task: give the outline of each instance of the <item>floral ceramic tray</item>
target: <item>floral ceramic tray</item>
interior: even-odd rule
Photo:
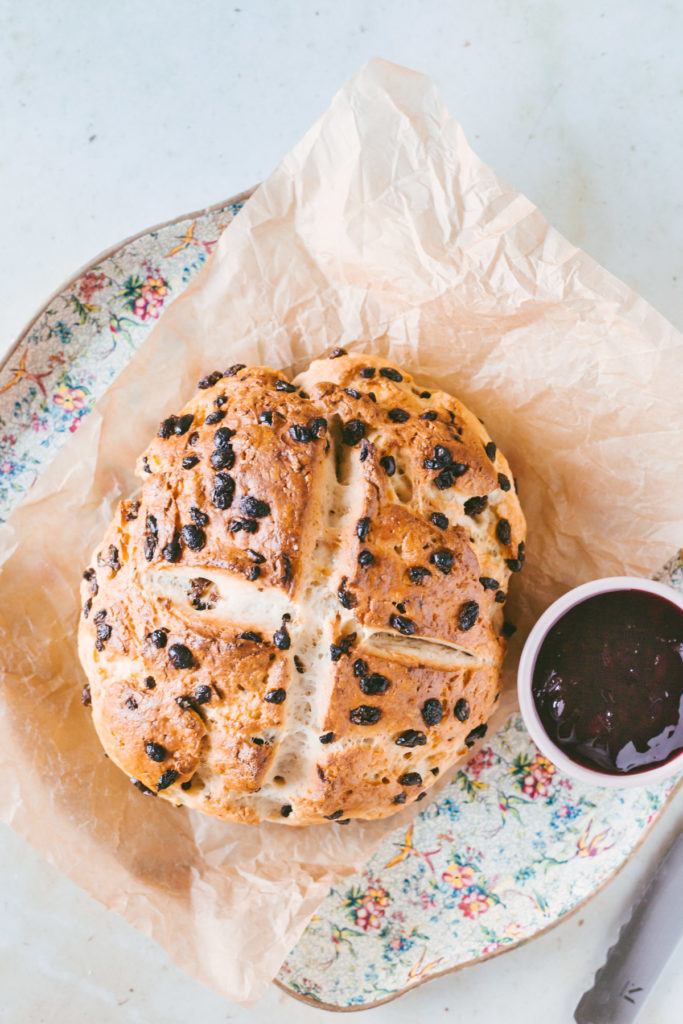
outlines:
[[[585,787],[564,776],[538,752],[516,714],[410,825],[389,835],[363,871],[329,892],[276,979],[288,993],[331,1009],[361,1009],[396,996],[424,980],[502,952],[548,929],[596,892],[627,859],[666,803],[673,785],[622,791]],[[54,296],[22,335],[0,370],[0,521],[7,516],[140,345],[167,303],[178,295],[201,268],[221,232],[239,212],[249,193],[134,237],[103,254]],[[677,556],[659,576],[683,591],[683,561]]]

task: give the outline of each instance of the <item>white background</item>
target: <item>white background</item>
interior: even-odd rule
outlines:
[[[678,327],[683,329],[683,5],[649,0],[537,0],[365,0],[236,0],[147,0],[0,0],[0,357],[50,292],[102,249],[152,224],[227,198],[263,179],[326,107],[337,88],[372,55],[381,56],[432,75],[477,153],[537,204],[556,227],[648,299]],[[253,1012],[233,1006],[184,975],[155,946],[70,884],[5,827],[0,830],[0,1021],[15,1024],[145,1024],[300,1022],[312,1024],[333,1019],[272,989]],[[573,1008],[615,935],[620,918],[683,817],[681,797],[617,880],[573,919],[532,944],[476,968],[432,982],[391,1005],[364,1013],[367,1022],[462,1021],[474,1024],[560,1024],[571,1019]],[[644,1024],[672,1024],[680,1019],[683,986],[680,950],[638,1020]]]

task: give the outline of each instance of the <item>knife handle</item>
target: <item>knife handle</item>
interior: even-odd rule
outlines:
[[[581,1024],[631,1024],[638,1014],[656,980],[674,951],[683,932],[683,830],[677,837],[660,863],[642,895],[637,902],[630,917],[621,928],[616,942],[609,950],[605,963],[596,974],[593,987],[583,995],[575,1011],[575,1020]]]

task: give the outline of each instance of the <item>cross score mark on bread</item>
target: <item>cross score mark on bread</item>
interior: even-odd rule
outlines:
[[[144,790],[222,817],[248,822],[270,819],[293,824],[389,815],[408,799],[419,799],[438,774],[457,760],[483,728],[496,698],[504,647],[502,614],[509,576],[524,563],[524,522],[509,467],[479,421],[452,396],[419,388],[403,370],[374,357],[344,354],[314,363],[292,385],[271,369],[238,367],[200,382],[201,392],[177,415],[167,419],[137,467],[143,484],[139,498],[122,504],[84,577],[79,651],[88,676],[95,726],[108,754]]]

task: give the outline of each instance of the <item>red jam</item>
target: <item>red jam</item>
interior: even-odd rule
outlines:
[[[533,672],[532,694],[546,733],[572,760],[591,769],[612,774],[635,774],[670,760],[683,750],[683,612],[675,604],[657,595],[635,590],[620,590],[597,595],[570,609],[549,631],[539,652]]]

